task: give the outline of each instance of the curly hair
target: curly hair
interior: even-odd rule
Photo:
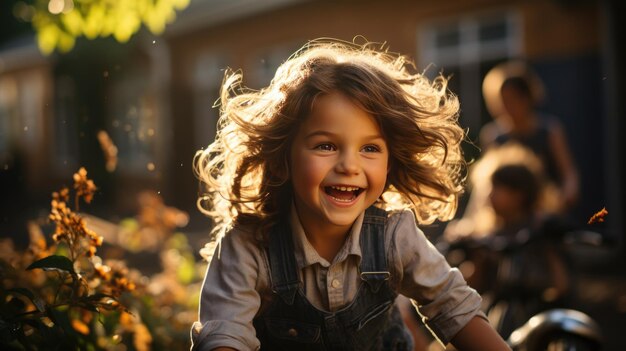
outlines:
[[[430,223],[436,219],[447,220],[454,215],[464,179],[463,174],[465,165],[460,146],[465,134],[457,123],[459,107],[458,99],[447,90],[447,81],[441,74],[432,82],[422,74],[410,73],[415,67],[406,57],[389,52],[383,46],[372,43],[358,44],[329,39],[318,39],[309,42],[280,66],[268,87],[257,91],[244,88],[241,84],[242,72],[227,71],[222,85],[220,115],[216,140],[205,149],[198,151],[194,158],[194,170],[203,187],[198,200],[199,210],[215,220],[213,233],[218,241],[233,224],[252,224],[264,234],[289,209],[292,199],[289,165],[290,148],[295,134],[303,121],[310,113],[316,96],[338,92],[352,100],[355,104],[374,117],[389,148],[389,161],[390,167],[384,192],[376,205],[389,210],[411,208],[420,223]]]

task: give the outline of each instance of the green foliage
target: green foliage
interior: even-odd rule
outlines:
[[[25,252],[16,252],[9,239],[0,240],[0,350],[109,350],[113,349],[136,350],[189,350],[189,328],[196,316],[200,280],[207,263],[197,264],[184,234],[172,232],[177,223],[187,223],[181,211],[164,205],[159,197],[144,194],[144,199],[148,199],[137,221],[123,221],[125,230],[136,231],[131,236],[144,237],[161,233],[161,246],[149,248],[160,251],[163,270],[149,278],[144,276],[138,271],[127,268],[123,260],[104,260],[96,254],[104,239],[89,228],[82,215],[74,212],[81,200],[89,204],[97,188],[87,177],[86,169],[82,168],[74,175],[73,200],[72,191],[67,188],[53,194],[49,219],[55,226],[50,247],[39,227],[32,231],[30,246]],[[117,250],[125,250],[124,242],[116,242]]]
[[[73,48],[76,38],[83,36],[89,39],[112,36],[119,42],[124,43],[144,25],[154,34],[159,34],[163,32],[166,25],[175,19],[177,10],[181,10],[187,7],[190,0],[134,0],[130,1],[110,0],[36,0],[34,4],[34,15],[32,19],[32,23],[37,35],[38,46],[44,54],[49,54],[57,49],[61,52],[67,52]]]
[[[73,267],[73,263],[67,257],[63,256],[55,255],[51,255],[35,262],[34,262],[27,267],[26,270],[30,270],[38,268],[45,270],[54,270],[54,269],[76,274]]]

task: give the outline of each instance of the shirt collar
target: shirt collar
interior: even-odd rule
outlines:
[[[302,226],[294,204],[292,204],[290,214],[290,221],[295,251],[295,258],[300,269],[318,263],[324,267],[328,267],[332,264],[319,255],[307,238],[304,230]],[[364,216],[364,212],[362,212],[355,221],[352,226],[344,244],[334,259],[333,263],[344,261],[350,255],[354,255],[361,258],[360,237],[360,233]]]

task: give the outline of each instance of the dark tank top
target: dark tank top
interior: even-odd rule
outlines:
[[[553,123],[552,118],[544,116],[540,116],[536,130],[532,133],[523,135],[505,132],[500,132],[493,141],[499,146],[511,141],[517,142],[533,151],[540,159],[547,177],[557,184],[562,184],[562,179],[559,173],[554,155],[550,145],[550,136]]]

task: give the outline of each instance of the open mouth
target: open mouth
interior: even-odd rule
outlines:
[[[339,202],[350,202],[357,198],[364,189],[362,188],[350,186],[325,186],[324,189],[325,193],[331,197],[335,200]]]

